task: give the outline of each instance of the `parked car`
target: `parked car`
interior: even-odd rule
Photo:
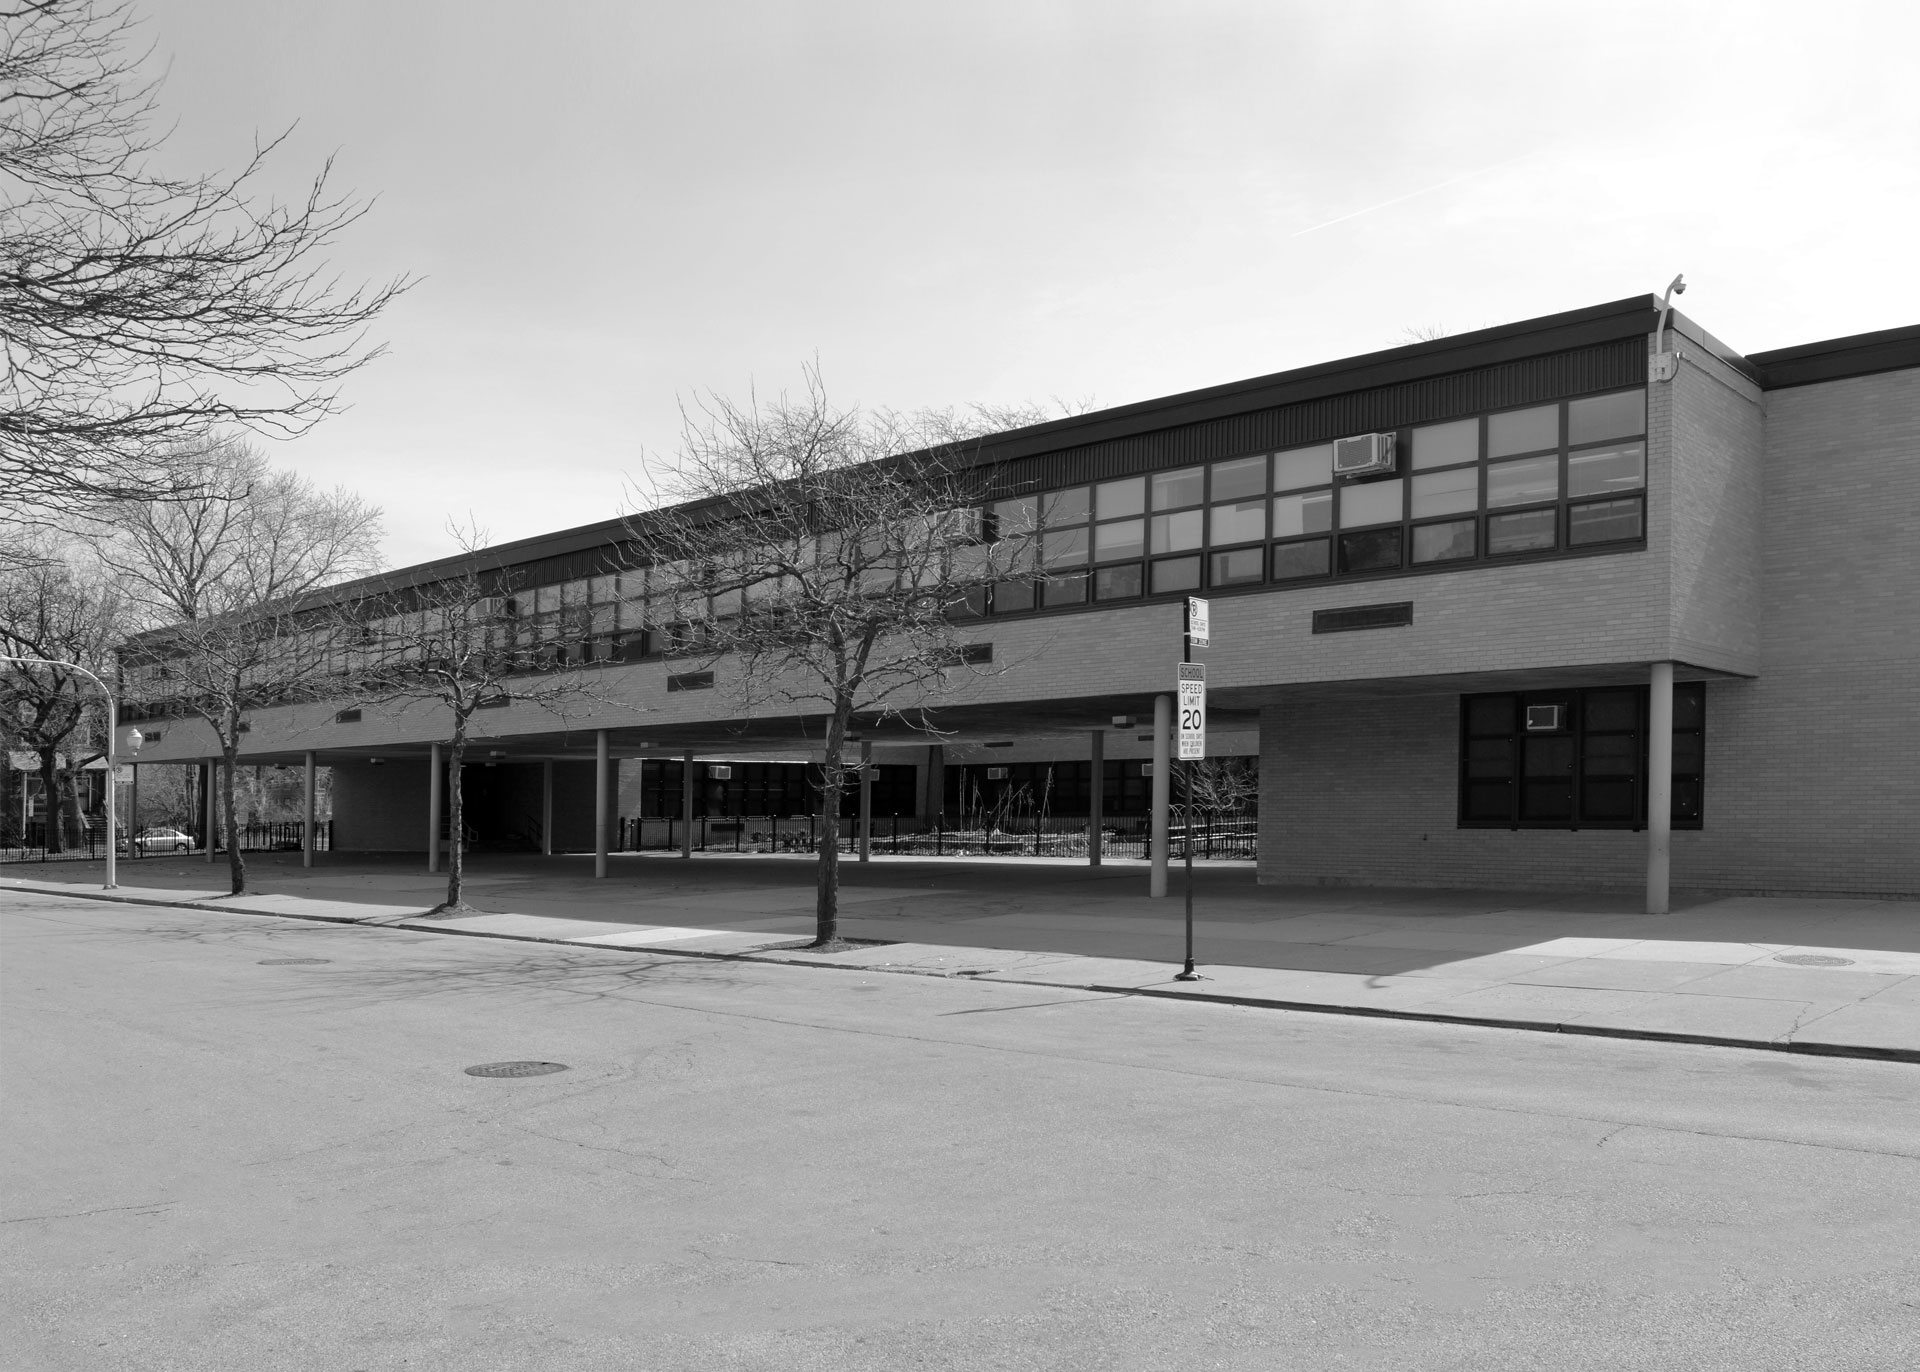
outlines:
[[[149,828],[138,834],[137,841],[141,849],[148,852],[158,849],[168,849],[179,854],[190,851],[195,847],[195,841],[191,836],[176,829],[166,828]]]

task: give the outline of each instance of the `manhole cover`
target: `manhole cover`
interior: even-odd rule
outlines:
[[[311,957],[291,957],[260,960],[258,965],[278,966],[297,965],[312,965],[330,963],[330,959]]]
[[[1774,961],[1795,966],[1816,967],[1837,967],[1854,965],[1854,959],[1830,955],[1818,954],[1785,954],[1774,957]]]
[[[478,1065],[464,1069],[466,1074],[482,1077],[499,1078],[515,1078],[543,1075],[569,1070],[566,1064],[537,1061],[509,1061]]]

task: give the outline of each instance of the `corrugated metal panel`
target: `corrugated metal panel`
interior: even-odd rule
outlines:
[[[1646,344],[1637,336],[1581,349],[1505,363],[1491,367],[1305,402],[1079,447],[1004,464],[987,480],[988,495],[1067,485],[1265,451],[1319,443],[1347,435],[1388,430],[1644,383],[1646,376]]]

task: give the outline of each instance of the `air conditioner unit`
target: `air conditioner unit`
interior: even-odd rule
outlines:
[[[723,764],[709,764],[707,771],[707,775],[710,780],[718,780],[723,781],[732,779],[733,769],[731,765]]]
[[[989,766],[987,770],[987,779],[991,781],[996,780],[1007,780],[1009,773],[1009,768],[1005,766]]]
[[[1526,730],[1531,733],[1538,732],[1559,732],[1564,726],[1565,706],[1560,704],[1526,706]]]
[[[1339,439],[1333,443],[1333,471],[1338,476],[1355,476],[1393,471],[1395,467],[1395,433],[1375,433]]]

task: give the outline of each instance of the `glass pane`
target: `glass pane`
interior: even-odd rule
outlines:
[[[1479,468],[1475,466],[1442,472],[1419,475],[1412,479],[1412,515],[1415,519],[1454,513],[1470,513],[1478,510],[1479,490]]]
[[[1302,542],[1276,545],[1271,549],[1272,577],[1276,581],[1309,577],[1325,577],[1329,569],[1329,540],[1316,539]]]
[[[1476,521],[1469,519],[1439,524],[1418,526],[1413,531],[1413,559],[1415,563],[1425,563],[1474,557],[1477,550]]]
[[[1411,465],[1414,469],[1439,467],[1477,460],[1479,453],[1479,420],[1469,419],[1450,423],[1413,429]]]
[[[1694,775],[1700,772],[1703,753],[1703,741],[1700,733],[1675,733],[1672,742],[1672,772],[1677,775]]]
[[[1398,568],[1402,561],[1402,528],[1394,527],[1342,535],[1339,549],[1340,569],[1343,573]]]
[[[1637,731],[1639,724],[1638,695],[1631,691],[1590,691],[1585,698],[1584,715],[1584,727],[1587,732],[1629,733]]]
[[[1569,442],[1574,445],[1616,438],[1640,436],[1645,433],[1645,390],[1627,392],[1572,401],[1569,405]]]
[[[1332,524],[1332,492],[1323,490],[1299,495],[1277,497],[1273,502],[1273,536],[1282,538],[1295,535],[1329,531]]]
[[[1521,818],[1525,820],[1566,820],[1572,818],[1572,786],[1569,778],[1564,780],[1532,781],[1523,782],[1521,797]]]
[[[998,582],[994,587],[993,604],[996,613],[1030,610],[1035,606],[1034,584],[1027,581]]]
[[[984,616],[987,611],[987,587],[977,585],[966,588],[962,601],[951,607],[956,616],[972,618]]]
[[[1088,546],[1088,531],[1084,528],[1070,528],[1046,532],[1043,536],[1042,547],[1043,565],[1049,568],[1082,564],[1087,560]]]
[[[1156,554],[1198,548],[1202,541],[1202,512],[1198,509],[1169,515],[1154,515],[1151,520],[1151,551]]]
[[[1267,460],[1263,455],[1213,464],[1211,471],[1211,498],[1216,501],[1232,500],[1267,493],[1266,478]]]
[[[1264,540],[1266,533],[1266,499],[1242,500],[1232,504],[1217,504],[1211,507],[1210,524],[1210,542],[1215,546]]]
[[[1204,469],[1198,466],[1167,472],[1154,474],[1152,478],[1152,500],[1155,511],[1200,504],[1204,498]]]
[[[1511,776],[1513,763],[1513,741],[1511,737],[1489,737],[1469,740],[1467,751],[1467,774],[1470,779],[1506,778]]]
[[[1556,546],[1555,528],[1556,511],[1549,509],[1515,514],[1491,516],[1488,521],[1488,553],[1494,555],[1552,548]]]
[[[1152,564],[1152,589],[1155,594],[1198,588],[1200,578],[1200,559],[1196,557],[1185,557],[1159,561]]]
[[[1273,489],[1277,491],[1293,490],[1316,485],[1325,485],[1331,481],[1331,444],[1274,454],[1273,460]]]
[[[1489,507],[1531,503],[1557,499],[1559,494],[1559,459],[1555,454],[1518,461],[1492,464],[1487,467],[1487,502]]]
[[[1636,775],[1640,749],[1638,735],[1631,733],[1590,735],[1585,738],[1583,748],[1583,773],[1589,776],[1621,776],[1630,777]]]
[[[1097,561],[1106,561],[1129,557],[1140,557],[1144,552],[1144,520],[1135,518],[1095,526],[1095,555]]]
[[[1512,818],[1513,793],[1510,781],[1474,781],[1467,786],[1466,816],[1467,820],[1494,821],[1506,821]]]
[[[1049,607],[1061,605],[1084,603],[1087,597],[1089,575],[1083,572],[1048,581],[1043,587],[1044,603]]]
[[[1629,821],[1633,819],[1638,788],[1637,782],[1630,779],[1594,779],[1589,776],[1582,784],[1582,819],[1589,821]]]
[[[1674,821],[1699,820],[1701,813],[1701,802],[1702,784],[1696,780],[1686,780],[1675,778],[1671,788],[1671,815]]]
[[[1500,695],[1470,699],[1467,703],[1467,722],[1470,735],[1512,735],[1516,722],[1516,706],[1513,696]]]
[[[1641,489],[1645,483],[1645,451],[1642,443],[1570,454],[1568,462],[1568,494],[1573,497],[1621,493]]]
[[[1083,486],[1050,493],[1044,496],[1044,518],[1048,526],[1083,523],[1089,518],[1091,492],[1089,487]]]
[[[1139,596],[1143,591],[1143,576],[1141,564],[1136,563],[1100,568],[1094,573],[1095,595],[1097,599],[1103,600]]]
[[[1673,728],[1678,729],[1697,729],[1703,727],[1704,701],[1704,683],[1686,683],[1675,686],[1673,694]]]
[[[1638,540],[1642,535],[1642,502],[1638,497],[1620,500],[1606,501],[1572,507],[1569,512],[1569,545],[1576,546],[1616,541]]]
[[[1143,514],[1145,510],[1145,478],[1136,477],[1102,483],[1097,487],[1096,514],[1101,519]]]
[[[1212,554],[1211,584],[1216,587],[1260,582],[1262,577],[1263,550],[1257,547]]]
[[[1038,502],[1032,496],[994,502],[992,507],[997,537],[1004,539],[1034,532],[1038,526]]]
[[[1404,480],[1399,477],[1390,480],[1345,486],[1340,490],[1340,521],[1343,528],[1386,522],[1398,522],[1402,517]]]
[[[1532,409],[1488,416],[1488,456],[1493,457],[1557,447],[1559,443],[1559,412],[1557,404]]]

